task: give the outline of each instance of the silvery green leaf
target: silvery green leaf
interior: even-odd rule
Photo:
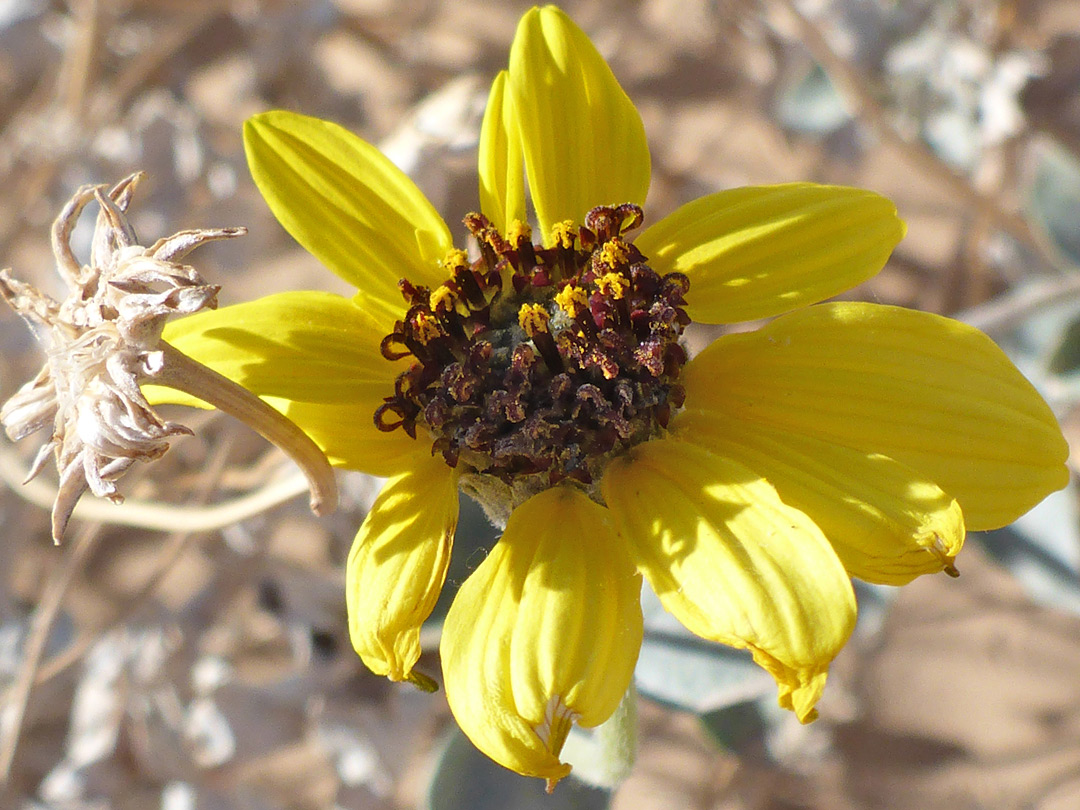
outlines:
[[[1078,515],[1076,485],[1071,481],[1068,487],[1047,497],[1044,501],[1008,527],[979,535],[980,539],[991,555],[1009,570],[1036,601],[1048,606],[1061,608],[1080,614],[1080,519]]]
[[[586,786],[572,776],[561,781],[550,795],[546,793],[544,780],[520,776],[498,765],[478,751],[458,729],[454,728],[445,741],[438,756],[435,772],[429,784],[424,806],[425,810],[564,810],[605,810],[610,804],[610,792]]]
[[[646,584],[642,596],[645,631],[641,652],[635,672],[635,682],[642,695],[666,704],[698,713],[705,713],[756,698],[766,693],[774,693],[776,688],[772,677],[754,663],[749,653],[701,639],[688,631],[670,614],[666,612],[653,591]]]
[[[1054,244],[1069,261],[1080,266],[1080,163],[1067,151],[1053,144],[1047,144],[1040,151],[1033,182],[1028,192],[1027,208],[1033,220],[1042,226]]]

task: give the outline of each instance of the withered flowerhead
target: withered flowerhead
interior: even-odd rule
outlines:
[[[87,489],[118,504],[123,500],[114,483],[138,460],[156,460],[167,451],[171,437],[192,434],[186,426],[159,418],[143,395],[139,383],[152,382],[178,388],[242,417],[263,435],[282,433],[260,422],[285,420],[241,388],[238,405],[236,387],[160,341],[167,318],[217,306],[218,286],[207,284],[193,267],[180,263],[193,249],[209,241],[243,235],[245,228],[185,230],[146,247],[139,245],[126,213],[143,173],[135,173],[114,186],[88,185],[80,188],[62,210],[52,228],[52,246],[58,269],[70,292],[62,302],[0,270],[0,294],[29,323],[46,350],[47,360],[41,371],[0,409],[0,419],[10,439],[17,440],[50,426],[52,433],[33,461],[27,482],[42,471],[51,451],[56,457],[60,484],[52,513],[53,540],[59,541],[77,501]],[[81,265],[72,252],[70,237],[80,214],[92,200],[100,206],[88,265]]]
[[[167,317],[194,312],[205,307],[215,308],[218,286],[206,284],[193,268],[179,263],[189,251],[205,242],[244,234],[241,228],[183,231],[148,248],[139,245],[126,213],[136,187],[143,174],[130,175],[105,194],[107,186],[82,186],[69,201],[53,225],[52,244],[58,270],[70,290],[63,303],[0,270],[0,294],[31,326],[47,351],[47,361],[35,379],[23,386],[0,410],[0,418],[9,437],[15,441],[50,425],[53,432],[34,460],[27,481],[41,472],[51,451],[55,452],[61,481],[53,512],[53,536],[58,540],[79,497],[88,487],[95,495],[121,502],[114,482],[137,460],[157,459],[168,449],[170,437],[192,433],[186,426],[160,419],[143,397],[138,384],[152,377],[164,362],[158,344]],[[95,200],[100,204],[89,265],[79,265],[70,246],[70,235],[85,206]]]

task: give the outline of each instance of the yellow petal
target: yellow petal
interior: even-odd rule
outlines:
[[[285,111],[273,111],[251,117],[244,125],[245,148],[252,176],[277,219],[296,240],[337,275],[372,296],[400,306],[402,299],[395,284],[405,276],[417,284],[436,285],[445,279],[438,265],[453,244],[445,222],[415,184],[378,150],[344,128],[330,122]]]
[[[386,432],[376,429],[373,418],[365,418],[363,407],[352,404],[299,403],[294,401],[264,396],[266,402],[286,416],[306,433],[324,453],[332,466],[359,471],[379,477],[390,477],[414,466],[417,459],[431,456],[431,442],[423,437],[412,439],[401,429]],[[144,385],[140,388],[148,401],[155,405],[168,404],[210,409],[210,405],[188,394],[164,386]]]
[[[445,580],[458,513],[456,474],[439,458],[422,459],[415,468],[388,481],[367,515],[350,549],[346,570],[346,597],[350,637],[354,648],[371,671],[397,681],[408,680],[421,653],[419,638],[420,628],[433,609]]]
[[[630,682],[642,638],[640,599],[641,580],[626,555],[624,545],[612,528],[607,512],[575,488],[561,485],[532,497],[513,512],[500,542],[460,589],[445,620],[441,650],[447,699],[460,726],[478,748],[499,763],[519,773],[549,779],[549,786],[571,770],[558,757],[572,722],[592,728],[612,715]]]
[[[374,412],[394,390],[394,377],[407,366],[407,360],[388,361],[378,352],[384,332],[385,311],[365,298],[363,291],[353,301],[324,292],[295,292],[277,294],[168,323],[162,337],[181,351],[259,395],[301,427],[327,455],[332,465],[385,477],[409,468],[415,455],[430,456],[430,443],[426,438],[412,439],[401,429],[385,432],[375,427]],[[142,390],[150,402],[206,407],[204,403],[174,389],[146,385]],[[357,307],[356,301],[366,301],[368,308]]]
[[[641,118],[605,62],[584,33],[562,11],[553,6],[529,10],[520,21],[510,54],[510,91],[522,135],[528,182],[545,242],[550,244],[551,226],[566,219],[580,223],[587,212],[596,205],[643,204],[649,187],[650,157]]]
[[[755,660],[777,679],[780,705],[794,710],[803,723],[815,718],[814,706],[824,689],[829,664],[845,643],[854,625],[855,603],[849,577],[825,537],[806,515],[783,503],[769,483],[738,463],[678,440],[666,439],[641,444],[610,464],[602,482],[602,492],[621,535],[627,539],[635,561],[663,603],[690,631],[709,639],[751,651]]]
[[[326,292],[291,292],[272,295],[241,304],[203,312],[168,323],[162,337],[179,350],[261,396],[322,403],[354,403],[358,412],[374,413],[385,397],[393,394],[395,377],[408,366],[405,361],[389,362],[380,353],[383,325],[348,299]]]
[[[681,412],[672,422],[672,428],[683,438],[748,467],[771,483],[785,503],[807,514],[829,539],[849,574],[871,582],[896,585],[907,583],[918,575],[952,569],[952,561],[961,548],[966,533],[960,506],[924,475],[888,457],[770,428],[762,424],[729,417],[722,420],[698,411]]]
[[[362,289],[356,292],[350,299],[354,306],[361,310],[369,323],[369,334],[378,335],[380,343],[382,338],[394,331],[395,322],[403,318],[407,310],[408,306],[399,292],[398,298],[393,301],[387,301]]]
[[[729,189],[690,202],[647,229],[634,241],[658,273],[681,272],[690,279],[687,311],[694,320],[709,323],[729,323],[773,316],[838,294],[877,274],[906,230],[891,201],[872,192],[853,188],[796,183],[783,185]]]
[[[401,429],[385,432],[374,427],[373,410],[368,410],[369,404],[325,404],[296,402],[266,397],[267,402],[281,411],[304,431],[324,452],[332,466],[356,470],[380,477],[389,477],[416,466],[417,458],[431,457],[431,441],[420,432],[417,439],[412,439]],[[443,463],[441,455],[436,459]]]
[[[689,364],[680,380],[686,385],[687,407],[720,420],[744,420],[885,456],[912,468],[958,501],[969,529],[984,530],[1007,524],[1066,483],[1068,448],[1050,408],[989,337],[958,321],[916,311],[864,303],[834,303],[812,307],[783,316],[754,333],[727,336],[716,341]]]
[[[364,415],[356,405],[301,403],[273,397],[261,397],[270,405],[287,417],[307,434],[325,454],[330,464],[335,467],[359,471],[379,477],[390,477],[414,465],[417,459],[431,456],[431,443],[424,438],[412,439],[402,429],[386,432],[376,429],[373,419],[359,418]],[[188,394],[164,386],[144,385],[140,388],[147,400],[154,405],[166,404],[211,409],[210,405]]]
[[[508,71],[501,71],[496,77],[491,89],[481,129],[478,157],[481,210],[501,233],[506,234],[509,224],[515,220],[525,222],[524,168],[520,134],[510,95],[506,92]]]

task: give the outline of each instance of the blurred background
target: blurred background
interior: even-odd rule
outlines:
[[[130,503],[74,521],[62,547],[50,543],[47,510],[53,478],[19,486],[39,442],[0,444],[0,619],[0,807],[4,810],[340,810],[547,808],[703,810],[1008,809],[1073,810],[1080,805],[1080,524],[1071,487],[1009,529],[970,539],[958,562],[961,578],[926,577],[903,589],[862,588],[860,629],[834,666],[818,722],[805,728],[775,709],[775,687],[741,657],[684,636],[651,602],[638,679],[641,702],[639,759],[629,779],[613,793],[567,780],[546,798],[539,780],[522,779],[487,762],[456,731],[443,697],[389,684],[368,674],[349,647],[342,594],[344,557],[379,483],[356,473],[342,474],[343,506],[326,520],[310,516],[288,463],[242,426],[218,415],[175,411],[195,431],[154,466],[141,465],[121,483]],[[989,331],[1050,400],[1072,442],[1080,432],[1080,6],[1073,0],[580,0],[561,4],[591,36],[644,116],[655,171],[646,212],[656,217],[697,196],[731,186],[800,180],[861,185],[893,198],[910,229],[885,271],[848,296],[953,315]],[[246,225],[247,237],[202,248],[190,260],[229,304],[284,289],[349,290],[292,242],[265,208],[244,166],[240,125],[249,114],[277,106],[336,120],[380,146],[420,184],[461,238],[460,217],[476,207],[475,144],[489,81],[505,63],[517,20],[530,3],[513,0],[0,0],[0,266],[62,298],[47,238],[52,219],[78,186],[147,171],[131,211],[144,245],[183,228]],[[25,323],[0,311],[0,396],[6,399],[39,368],[43,358]],[[450,590],[478,563],[494,534],[469,507],[462,518]],[[88,213],[73,240],[84,259],[94,216]],[[588,773],[589,739],[570,741]],[[424,643],[437,648],[437,616]],[[421,669],[439,673],[433,653]]]

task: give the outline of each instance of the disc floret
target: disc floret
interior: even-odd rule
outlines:
[[[431,437],[433,450],[461,472],[465,489],[502,483],[524,497],[570,478],[591,487],[611,455],[658,434],[684,397],[676,378],[687,357],[678,340],[689,319],[684,309],[689,280],[678,272],[659,277],[626,235],[644,220],[639,205],[592,208],[579,228],[565,221],[554,226],[551,248],[532,243],[529,226],[514,221],[504,237],[482,214],[469,214],[464,223],[478,244],[478,258],[470,262],[465,251],[453,250],[442,263],[449,279],[434,290],[402,280],[398,283],[409,309],[382,343],[382,355],[392,361],[411,355],[415,362],[396,379],[394,392],[375,413],[375,423],[384,432],[400,428],[416,439],[422,432]]]

